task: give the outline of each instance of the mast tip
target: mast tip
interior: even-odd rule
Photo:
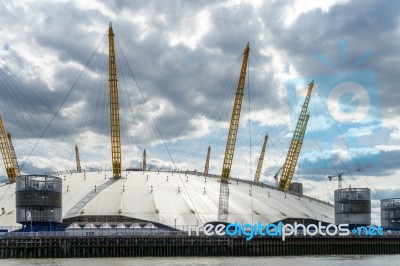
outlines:
[[[109,22],[109,27],[112,28],[112,22]]]

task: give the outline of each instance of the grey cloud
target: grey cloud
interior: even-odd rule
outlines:
[[[312,10],[299,16],[289,28],[283,28],[283,10],[293,3],[289,1],[266,1],[260,10],[246,4],[229,7],[213,1],[151,1],[106,1],[105,5],[117,16],[113,23],[114,31],[145,97],[155,114],[161,107],[161,99],[169,104],[167,110],[154,118],[165,140],[173,140],[185,121],[189,122],[179,137],[190,137],[199,130],[198,119],[203,116],[216,121],[229,121],[234,91],[220,93],[216,91],[192,119],[187,120],[222,77],[234,88],[237,78],[232,76],[223,77],[225,72],[241,53],[247,41],[251,43],[252,51],[271,74],[272,82],[265,74],[253,76],[253,83],[261,87],[260,91],[253,91],[253,111],[271,107],[278,117],[283,113],[281,106],[273,106],[280,101],[275,83],[280,70],[271,70],[270,64],[275,56],[262,56],[259,50],[272,47],[286,56],[283,68],[293,65],[304,76],[333,71],[316,60],[315,55],[319,52],[325,52],[331,59],[339,58],[337,41],[343,38],[348,40],[348,61],[354,60],[366,49],[372,49],[374,56],[365,66],[374,68],[378,75],[380,98],[385,107],[381,111],[386,116],[398,114],[398,94],[394,90],[399,82],[393,62],[398,61],[396,31],[398,27],[396,2],[384,5],[376,1],[354,1],[334,6],[327,12]],[[12,117],[12,110],[7,114],[6,102],[11,95],[1,97],[0,103],[7,121],[13,121],[18,125],[35,128],[27,131],[10,124],[10,131],[22,131],[18,138],[39,137],[78,76],[80,70],[67,64],[73,62],[83,66],[102,37],[90,28],[103,28],[105,36],[110,18],[96,10],[83,10],[70,3],[45,3],[36,9],[37,21],[21,8],[15,11],[3,7],[1,25],[12,25],[13,32],[21,32],[18,41],[46,49],[57,55],[59,64],[55,66],[56,91],[50,91],[43,77],[38,75],[32,80],[24,80],[42,100],[29,100],[33,96],[21,95],[23,104],[17,105],[21,112],[16,118]],[[102,135],[108,134],[107,99],[94,100],[92,91],[83,92],[85,82],[83,78],[71,93],[62,108],[61,113],[82,99],[94,112],[83,111],[82,117],[74,120],[70,117],[56,117],[44,138],[54,140],[63,134],[66,141],[72,142],[76,137],[74,131],[89,130]],[[144,145],[158,137],[150,116],[138,90],[127,80],[128,86],[124,85],[124,75],[128,76],[128,69],[119,71],[121,95],[121,111],[126,128],[125,137],[134,138],[137,144]],[[170,33],[183,33],[195,30],[196,24],[193,18],[204,9],[210,12],[211,29],[198,42],[196,49],[192,49],[182,44],[172,46],[168,37]],[[30,71],[26,60],[12,40],[8,40],[7,60],[13,59],[20,68],[22,78]],[[396,160],[389,159],[398,154],[385,153],[385,161],[374,174],[392,174],[397,167]],[[138,38],[141,33],[140,25],[130,19],[145,17],[147,35],[142,39]],[[243,117],[248,117],[248,106],[243,106]],[[118,18],[126,11],[133,17]],[[87,70],[96,71],[96,65],[91,63]],[[98,80],[96,91],[102,89]],[[102,84],[107,83],[107,77],[103,77]],[[31,111],[33,119],[27,123]],[[81,127],[82,121],[86,122],[86,127]],[[252,56],[253,63],[257,63]]]
[[[374,192],[376,192],[376,195],[379,196],[379,199],[399,198],[400,193],[400,189],[398,188],[393,188],[391,189],[375,189]]]

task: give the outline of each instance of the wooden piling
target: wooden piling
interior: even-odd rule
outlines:
[[[184,256],[289,256],[322,255],[391,254],[400,254],[400,237],[395,237],[299,237],[287,238],[284,242],[279,238],[266,237],[262,238],[255,238],[249,241],[244,238],[189,236],[157,236],[145,237],[117,236],[113,237],[95,236],[78,237],[66,236],[35,236],[31,237],[0,237],[0,259],[15,258],[78,258],[101,257],[133,257],[152,256],[161,257]]]

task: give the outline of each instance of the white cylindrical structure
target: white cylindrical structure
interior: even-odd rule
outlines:
[[[381,202],[381,226],[386,229],[395,230],[400,230],[400,198],[392,198],[388,199],[382,199]]]
[[[335,224],[348,224],[352,226],[363,226],[371,224],[371,210],[370,189],[366,188],[347,188],[335,190],[334,194],[335,208]]]
[[[58,177],[45,175],[26,175],[22,176],[18,176],[16,184],[16,221],[21,224],[28,225],[34,225],[58,224],[62,222],[62,179]]]

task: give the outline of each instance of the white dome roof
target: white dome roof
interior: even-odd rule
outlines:
[[[191,174],[165,172],[139,171],[123,172],[121,179],[111,179],[112,172],[94,172],[86,173],[86,179],[83,173],[65,175],[63,179],[63,211],[63,219],[85,215],[119,215],[156,223],[174,226],[175,222],[179,225],[189,225],[204,224],[208,222],[217,221],[220,184],[218,178],[210,177],[199,176]],[[229,186],[229,209],[228,222],[236,222],[255,223],[259,221],[263,223],[270,223],[289,218],[308,218],[333,223],[334,211],[332,205],[307,197],[301,197],[266,187],[257,186],[244,182],[237,182],[235,178]],[[0,186],[0,208],[5,207],[6,214],[0,215],[0,226],[17,226],[15,214],[15,183],[7,185]]]

